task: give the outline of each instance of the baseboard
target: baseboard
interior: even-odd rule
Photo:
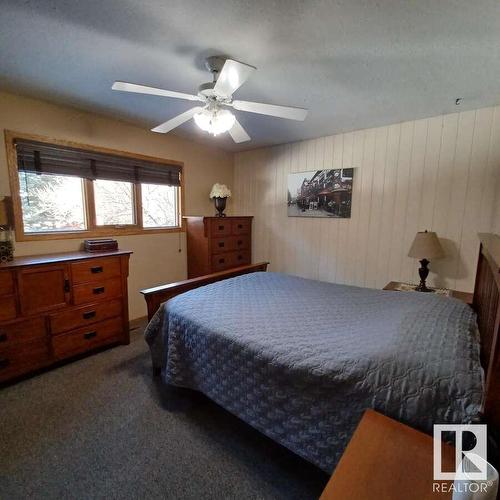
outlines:
[[[129,330],[131,331],[140,327],[146,326],[147,322],[147,316],[143,316],[129,321]]]

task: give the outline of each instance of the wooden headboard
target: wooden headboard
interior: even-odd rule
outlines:
[[[493,425],[495,429],[500,429],[500,305],[500,236],[493,234],[479,233],[480,247],[474,293],[473,306],[477,314],[477,318],[481,339],[481,360],[486,376],[486,394],[483,412],[487,423]]]

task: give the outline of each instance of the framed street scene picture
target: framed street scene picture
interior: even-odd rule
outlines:
[[[322,170],[293,173],[288,174],[288,195],[287,199],[288,209],[288,216],[307,217],[351,218],[352,185],[354,168]]]

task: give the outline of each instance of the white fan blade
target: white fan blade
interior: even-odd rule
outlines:
[[[230,97],[249,77],[256,69],[255,67],[229,59],[227,59],[218,77],[214,88],[214,92],[219,95],[226,97]]]
[[[299,121],[303,121],[307,117],[308,110],[302,108],[298,108],[275,105],[252,102],[246,101],[234,100],[232,104],[234,108],[238,110],[272,116]]]
[[[245,142],[250,140],[251,138],[250,137],[245,130],[238,121],[239,120],[235,120],[234,124],[232,127],[229,131],[229,133],[234,141],[234,142],[239,143]]]
[[[162,133],[166,133],[184,123],[193,117],[198,112],[202,111],[202,107],[197,106],[188,110],[165,122],[150,130],[154,132]]]
[[[178,92],[161,89],[147,86],[130,83],[117,81],[112,85],[112,90],[145,94],[176,98],[189,100],[196,101],[202,100],[197,96],[189,94]]]

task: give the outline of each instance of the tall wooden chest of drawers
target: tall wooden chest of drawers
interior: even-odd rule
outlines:
[[[22,257],[0,265],[0,383],[60,361],[112,343],[128,344],[129,340],[127,284],[129,255],[128,250],[93,254],[81,252]]]
[[[185,217],[187,234],[187,247],[188,279],[244,265],[251,263],[251,250],[252,246],[251,235],[252,217],[248,216],[236,217],[190,217]]]

